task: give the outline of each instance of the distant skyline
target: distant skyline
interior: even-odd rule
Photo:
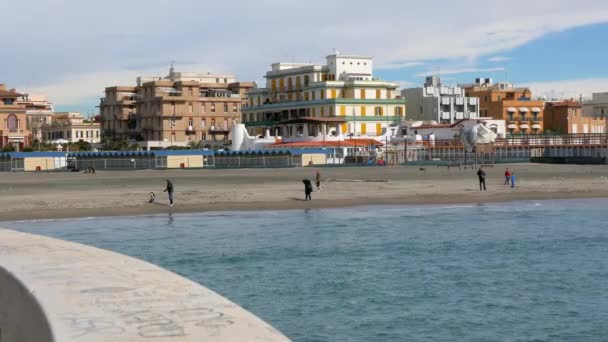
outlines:
[[[607,45],[603,44],[608,34],[608,2],[600,0],[562,1],[538,0],[534,2],[518,0],[497,4],[479,0],[463,0],[455,3],[436,0],[423,2],[390,0],[374,3],[357,0],[332,2],[313,0],[305,2],[270,0],[259,2],[233,0],[228,7],[224,2],[151,0],[89,2],[70,0],[12,2],[8,11],[0,11],[0,20],[9,43],[1,46],[0,83],[30,93],[46,93],[59,111],[97,112],[96,108],[105,86],[134,84],[137,76],[158,76],[166,74],[173,59],[177,71],[233,73],[241,80],[263,83],[263,76],[272,62],[287,61],[324,63],[323,58],[335,49],[343,53],[369,55],[375,58],[375,75],[406,87],[422,85],[425,75],[438,74],[446,84],[469,83],[476,77],[491,77],[496,81],[509,81],[522,86],[530,86],[536,96],[576,98],[581,94],[588,97],[593,92],[608,91]]]

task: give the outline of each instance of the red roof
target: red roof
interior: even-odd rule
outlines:
[[[342,147],[367,146],[380,146],[384,145],[384,144],[373,139],[365,139],[348,139],[341,141],[306,141],[302,142],[282,143],[277,143],[267,146],[270,148],[300,148],[313,147],[317,148],[328,147]]]

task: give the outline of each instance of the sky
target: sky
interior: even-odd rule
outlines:
[[[531,86],[535,96],[551,98],[589,97],[592,92],[608,91],[608,44],[608,0],[515,0],[500,2],[482,0],[438,1],[385,0],[381,1],[342,0],[326,1],[256,0],[209,1],[205,0],[138,0],[122,1],[31,0],[10,3],[10,10],[0,11],[5,40],[0,46],[0,82],[25,93],[46,93],[57,110],[95,113],[105,86],[134,85],[137,76],[163,76],[173,60],[177,71],[224,73],[234,73],[240,80],[264,83],[263,76],[273,62],[324,62],[324,57],[336,49],[342,53],[374,56],[376,77],[399,83],[403,87],[421,86],[426,75],[438,74],[445,84],[470,83],[477,77],[491,77],[496,81],[508,81],[520,86]]]

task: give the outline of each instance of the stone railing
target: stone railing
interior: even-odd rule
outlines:
[[[221,341],[288,341],[286,337],[255,316],[217,294],[195,283],[149,263],[119,254],[65,241],[7,230],[0,230],[0,341],[38,342],[103,341],[123,342],[152,341],[180,342]]]

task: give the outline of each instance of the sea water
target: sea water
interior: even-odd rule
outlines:
[[[207,286],[251,311],[296,341],[608,341],[608,200],[569,200],[454,206],[360,207],[339,209],[186,214],[9,223],[2,226],[92,245],[147,260]]]

